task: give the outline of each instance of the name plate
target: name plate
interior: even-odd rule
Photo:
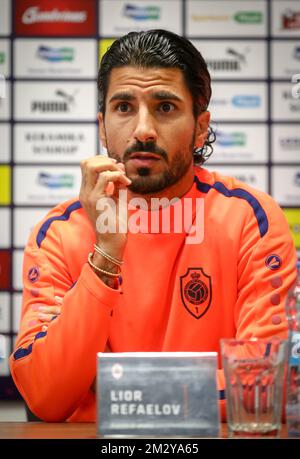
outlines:
[[[97,431],[99,435],[106,436],[124,435],[185,436],[217,437],[219,433],[219,422],[218,393],[216,385],[217,361],[217,353],[156,352],[158,353],[98,353],[97,358]]]

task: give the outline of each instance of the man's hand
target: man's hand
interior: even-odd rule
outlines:
[[[82,181],[79,198],[82,205],[95,229],[96,237],[96,243],[108,254],[118,259],[122,259],[123,253],[127,238],[127,221],[123,222],[119,221],[119,207],[120,203],[119,196],[119,191],[131,184],[131,180],[125,174],[124,164],[118,163],[114,159],[102,156],[96,156],[88,159],[81,161]],[[99,225],[97,225],[97,220],[105,210],[105,206],[101,206],[102,210],[97,210],[97,204],[101,199],[103,203],[113,200],[115,205],[114,214],[115,232],[105,231],[105,228],[99,230]],[[102,269],[109,271],[113,271],[114,266],[110,264],[99,254],[95,253],[93,257],[93,263]],[[120,225],[126,228],[126,232],[119,232]]]
[[[45,322],[50,323],[56,315],[57,316],[61,314],[62,297],[56,296],[54,297],[55,305],[42,306],[38,306],[37,310],[39,311],[38,315],[38,319],[42,322]],[[48,325],[44,325],[43,324],[42,329],[43,332],[47,331],[48,327]],[[60,306],[55,306],[58,305]]]

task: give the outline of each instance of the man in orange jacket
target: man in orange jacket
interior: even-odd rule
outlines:
[[[109,157],[99,156],[82,161],[82,183],[79,199],[64,203],[54,208],[33,230],[25,251],[23,276],[24,280],[22,319],[15,350],[10,359],[11,372],[17,387],[32,411],[44,421],[94,421],[96,416],[93,384],[96,372],[96,352],[151,351],[219,351],[220,337],[256,338],[287,337],[287,326],[284,310],[286,292],[295,280],[295,249],[282,211],[271,197],[236,180],[207,170],[201,166],[209,155],[213,135],[209,127],[210,115],[207,110],[211,94],[210,77],[203,57],[189,41],[170,32],[158,30],[138,33],[133,32],[115,41],[102,60],[98,79],[100,110],[99,117],[100,137]],[[220,399],[224,398],[223,382],[220,371],[219,385]],[[50,312],[56,313],[49,323]]]

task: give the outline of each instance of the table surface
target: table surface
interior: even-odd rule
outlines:
[[[96,431],[96,423],[55,423],[33,422],[0,422],[0,439],[95,439],[99,438]],[[227,438],[227,425],[222,422],[221,429],[221,438]],[[287,438],[285,425],[283,425],[282,430],[280,434],[280,438]]]

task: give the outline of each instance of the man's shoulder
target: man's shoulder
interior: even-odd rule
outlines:
[[[213,171],[203,168],[195,167],[195,179],[198,190],[203,191],[206,195],[210,197],[214,210],[218,209],[231,211],[231,215],[242,216],[247,220],[255,219],[261,237],[268,233],[270,226],[275,226],[286,230],[286,222],[282,210],[276,201],[270,195],[263,191],[257,189],[231,176],[222,175],[217,171]]]
[[[45,215],[43,219],[36,224],[31,234],[31,242],[41,248],[41,244],[46,242],[50,235],[52,239],[56,235],[60,237],[65,234],[75,236],[77,227],[80,228],[88,224],[88,219],[78,199],[71,199],[55,206]]]
[[[47,217],[55,216],[59,217],[63,217],[67,219],[74,213],[72,212],[79,211],[82,215],[83,211],[82,206],[78,198],[74,198],[60,203],[55,206],[50,210],[46,216]]]
[[[44,224],[50,224],[55,221],[63,221],[65,222],[73,220],[74,216],[79,216],[84,219],[86,216],[84,212],[81,204],[78,199],[71,199],[60,203],[55,206],[46,213],[44,217],[36,226],[46,225]]]
[[[246,200],[248,202],[253,203],[257,200],[262,205],[267,207],[275,205],[275,207],[279,207],[275,200],[268,194],[232,176],[222,174],[216,170],[207,169],[203,167],[195,167],[195,174],[200,184],[198,187],[201,188],[201,183],[203,188],[207,192],[213,189],[221,195],[225,197],[235,197]]]

